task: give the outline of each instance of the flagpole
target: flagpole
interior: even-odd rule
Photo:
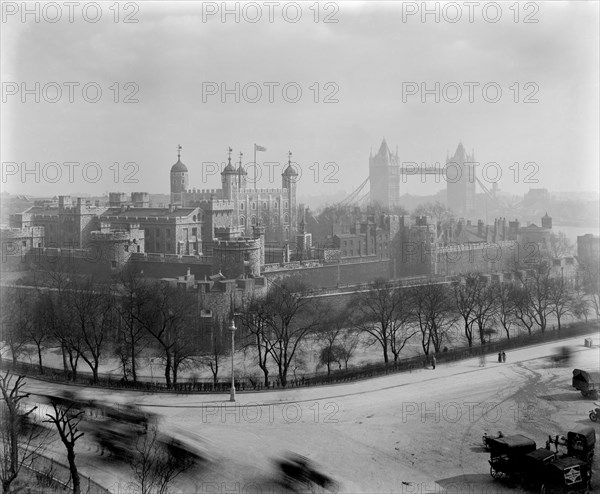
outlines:
[[[256,183],[258,174],[257,173],[256,154],[256,145],[254,142],[254,166],[255,164],[254,173],[254,190],[256,190]]]

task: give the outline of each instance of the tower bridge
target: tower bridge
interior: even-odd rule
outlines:
[[[389,208],[399,204],[401,189],[407,182],[406,177],[416,175],[424,175],[444,177],[447,184],[447,207],[456,213],[465,215],[474,210],[476,178],[475,173],[475,161],[474,152],[468,154],[461,142],[453,156],[446,158],[446,163],[442,166],[436,165],[432,166],[413,162],[400,162],[397,148],[395,153],[391,152],[384,137],[378,152],[374,156],[372,151],[369,158],[369,176],[347,197],[339,205],[359,204],[370,200],[379,204],[384,207]],[[368,183],[369,189],[365,191]]]

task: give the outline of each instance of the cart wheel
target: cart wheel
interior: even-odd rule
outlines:
[[[598,417],[595,412],[590,412],[589,415],[590,420],[593,420],[591,421],[596,422],[598,419]]]
[[[493,468],[495,467],[491,466],[490,468],[490,472],[491,476],[495,479],[498,479],[502,477],[502,472],[499,471]]]

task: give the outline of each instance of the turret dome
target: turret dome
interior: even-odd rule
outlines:
[[[176,172],[188,172],[188,170],[185,164],[182,163],[180,159],[178,159],[178,160],[171,168],[171,173]]]

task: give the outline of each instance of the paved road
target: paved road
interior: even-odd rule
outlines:
[[[186,439],[210,452],[213,461],[206,468],[182,479],[179,487],[185,492],[282,492],[274,483],[273,460],[288,449],[306,455],[339,482],[341,490],[347,492],[485,492],[519,492],[491,480],[487,456],[481,447],[482,432],[523,433],[543,446],[548,434],[564,433],[576,423],[592,424],[586,416],[592,405],[571,387],[571,370],[575,367],[592,368],[600,366],[598,347],[600,341],[597,333],[592,335],[594,348],[584,348],[582,337],[509,351],[506,364],[499,364],[495,355],[488,356],[486,367],[480,367],[478,358],[409,373],[395,374],[356,383],[255,393],[239,393],[235,404],[228,402],[228,395],[170,395],[83,389],[82,395],[112,402],[134,402],[161,416],[163,428],[175,431]],[[124,487],[129,473],[127,466],[98,460],[92,449],[84,443],[78,459],[83,469],[104,485]],[[553,367],[546,359],[566,343],[576,350],[570,367]],[[33,392],[53,391],[60,386],[29,380],[28,389]]]

